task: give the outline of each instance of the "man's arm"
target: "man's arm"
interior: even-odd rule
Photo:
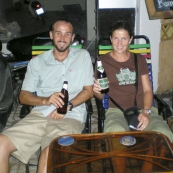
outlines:
[[[74,98],[71,100],[71,101],[73,105],[73,107],[75,107],[83,103],[93,97],[93,95],[92,86],[84,86],[82,91]],[[55,119],[60,119],[64,117],[64,115],[62,114],[58,114],[56,110],[54,110],[48,117]],[[70,108],[71,107],[68,107],[68,111]]]
[[[74,98],[71,100],[70,100],[72,103],[74,108],[75,107],[79,105],[92,98],[93,96],[92,86],[93,87],[92,85],[89,86],[84,86],[82,91]]]
[[[44,98],[42,97],[35,96],[34,94],[28,91],[21,90],[19,97],[19,100],[21,104],[24,104],[32,106],[39,106],[43,105],[43,102]]]
[[[21,104],[23,104],[33,106],[39,106],[46,105],[48,106],[52,104],[56,106],[57,108],[62,106],[63,102],[61,98],[59,98],[61,97],[59,96],[64,97],[62,93],[60,92],[53,93],[50,97],[44,97],[36,96],[32,93],[28,91],[23,90],[20,92],[19,99]]]

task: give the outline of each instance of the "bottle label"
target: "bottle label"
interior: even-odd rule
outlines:
[[[102,73],[104,72],[104,69],[102,65],[100,66],[98,66],[97,69],[99,71]]]
[[[64,83],[63,88],[67,90],[67,84],[65,84]]]
[[[108,79],[107,78],[103,78],[101,79],[97,79],[100,85],[102,90],[105,89],[109,88],[108,83]]]

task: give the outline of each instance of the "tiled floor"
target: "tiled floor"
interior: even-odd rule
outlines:
[[[26,169],[24,164],[13,157],[11,155],[10,160],[10,172],[8,173],[25,173]],[[5,129],[10,127],[18,121],[21,119],[19,117],[21,106],[20,104],[17,109],[18,110],[16,110],[11,113],[6,126]],[[92,100],[93,109],[93,113],[91,122],[92,122],[91,126],[92,133],[95,132],[97,132],[97,111],[94,98]],[[39,155],[38,153],[35,153],[30,160],[30,163],[35,164],[37,164]],[[30,166],[29,169],[29,173],[36,173],[36,168],[38,167],[34,166]]]

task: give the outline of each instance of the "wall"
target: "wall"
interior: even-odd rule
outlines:
[[[90,41],[93,39],[94,39],[95,35],[96,35],[94,27],[96,26],[95,15],[95,0],[87,0],[86,2],[87,18],[87,40]]]
[[[39,0],[39,1],[42,5],[44,7],[45,11],[61,11],[65,10],[63,9],[63,5],[76,4],[80,4],[83,10],[85,10],[85,0]]]
[[[150,39],[151,49],[152,66],[153,72],[153,79],[154,91],[156,91],[158,87],[158,76],[159,52],[160,36],[160,32],[161,28],[160,19],[154,20],[149,20],[148,14],[145,2],[145,0],[140,0],[137,4],[137,17],[138,15],[136,22],[136,34],[146,35]]]
[[[173,19],[168,19],[166,20],[161,20],[161,39],[160,46],[159,51],[160,49],[159,58],[159,67],[158,80],[158,84],[159,84],[157,92],[160,93],[162,93],[168,90],[173,89],[173,77],[172,79],[173,73],[173,63],[172,59],[173,51]]]
[[[0,15],[4,16],[4,9],[5,9],[9,8],[13,6],[13,0],[0,0]]]
[[[76,4],[80,4],[83,10],[85,10],[85,5],[86,7],[85,1],[87,0],[38,0],[42,5],[45,11],[63,11],[64,9],[63,10],[63,5]],[[13,3],[21,1],[21,0],[11,0],[9,1],[13,1]],[[0,0],[2,1],[6,1],[8,4],[9,0]],[[23,0],[22,0],[22,2],[25,1]]]
[[[102,8],[132,8],[136,7],[136,0],[99,0],[99,9]]]

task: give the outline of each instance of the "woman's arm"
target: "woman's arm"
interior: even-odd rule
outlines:
[[[143,93],[143,100],[144,104],[143,109],[151,109],[153,98],[153,94],[150,82],[149,76],[147,73],[146,75],[142,75],[141,79],[142,78]]]
[[[144,104],[143,106],[143,110],[140,114],[138,118],[139,122],[140,121],[138,125],[138,126],[141,131],[145,129],[149,122],[149,115],[146,111],[145,109],[151,109],[153,98],[152,88],[151,88],[149,76],[147,73],[146,75],[142,75],[141,79],[142,78],[143,94],[143,100]]]

